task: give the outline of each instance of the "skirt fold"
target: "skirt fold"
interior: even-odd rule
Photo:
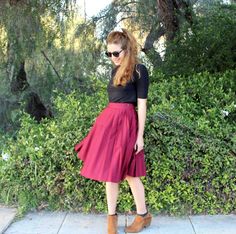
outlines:
[[[133,104],[125,103],[109,103],[108,105],[100,114],[96,119],[92,127],[86,137],[74,147],[79,159],[83,160],[83,166],[80,173],[83,176],[95,180],[109,182],[119,182],[125,179],[126,175],[133,176],[146,176],[146,171],[144,157],[144,151],[140,154],[134,154],[134,147],[137,137],[137,113]],[[136,155],[141,157],[136,159]]]

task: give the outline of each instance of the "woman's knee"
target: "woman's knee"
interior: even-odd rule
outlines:
[[[109,182],[105,182],[106,186],[113,187],[118,187],[119,185],[119,183]]]
[[[126,178],[125,178],[129,184],[130,183],[131,183],[139,180],[139,177],[126,176]]]

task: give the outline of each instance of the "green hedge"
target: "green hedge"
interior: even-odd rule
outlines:
[[[148,176],[142,179],[145,185],[148,206],[154,212],[161,212],[171,214],[230,213],[235,212],[236,206],[236,130],[234,114],[236,109],[235,102],[235,71],[228,71],[224,74],[212,75],[207,73],[197,74],[187,78],[182,76],[167,78],[162,74],[155,74],[151,79],[148,107],[148,112],[145,135],[145,145]],[[2,155],[9,154],[9,159],[0,160],[0,201],[9,204],[18,204],[21,213],[32,208],[67,209],[77,211],[90,211],[106,212],[105,183],[95,182],[84,178],[79,175],[81,164],[73,150],[73,146],[87,134],[96,117],[105,106],[107,102],[106,85],[98,84],[98,91],[91,96],[74,92],[69,95],[57,94],[54,101],[56,118],[38,124],[27,115],[22,113],[21,126],[16,139],[12,138],[2,141]],[[120,213],[136,209],[127,182],[122,182],[120,190],[119,204],[118,206]],[[222,111],[229,111],[228,116],[224,116]]]
[[[187,77],[181,76],[168,78],[160,74],[155,76],[156,82],[152,87],[150,100],[151,106],[149,110],[149,117],[147,122],[146,137],[148,169],[149,171],[147,179],[148,200],[152,207],[158,210],[163,210],[172,213],[183,213],[187,211],[190,213],[228,213],[235,212],[236,205],[236,114],[236,83],[235,81],[236,71],[228,71],[225,73],[212,76],[208,73],[197,74]],[[228,116],[224,116],[226,112],[228,112]]]

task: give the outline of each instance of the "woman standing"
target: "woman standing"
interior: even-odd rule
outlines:
[[[152,216],[147,210],[145,202],[145,191],[140,177],[146,175],[146,170],[144,158],[144,141],[143,136],[146,117],[146,107],[149,81],[146,67],[142,64],[138,64],[137,53],[137,43],[133,35],[123,28],[122,32],[118,31],[114,31],[109,34],[107,38],[107,50],[106,54],[116,66],[112,71],[111,78],[107,87],[109,101],[108,105],[99,115],[87,136],[79,143],[75,145],[75,150],[78,154],[78,156],[83,162],[81,173],[84,177],[99,181],[106,182],[106,193],[108,209],[108,234],[117,234],[117,215],[116,210],[119,186],[120,182],[126,178],[133,194],[137,210],[137,214],[132,224],[125,228],[125,232],[132,233],[140,232],[143,228],[149,226],[151,222]]]

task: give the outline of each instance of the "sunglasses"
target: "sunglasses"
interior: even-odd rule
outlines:
[[[119,51],[109,52],[105,52],[106,56],[108,57],[112,57],[112,55],[115,57],[119,57],[120,53],[124,50],[122,48],[122,50],[118,52]]]

